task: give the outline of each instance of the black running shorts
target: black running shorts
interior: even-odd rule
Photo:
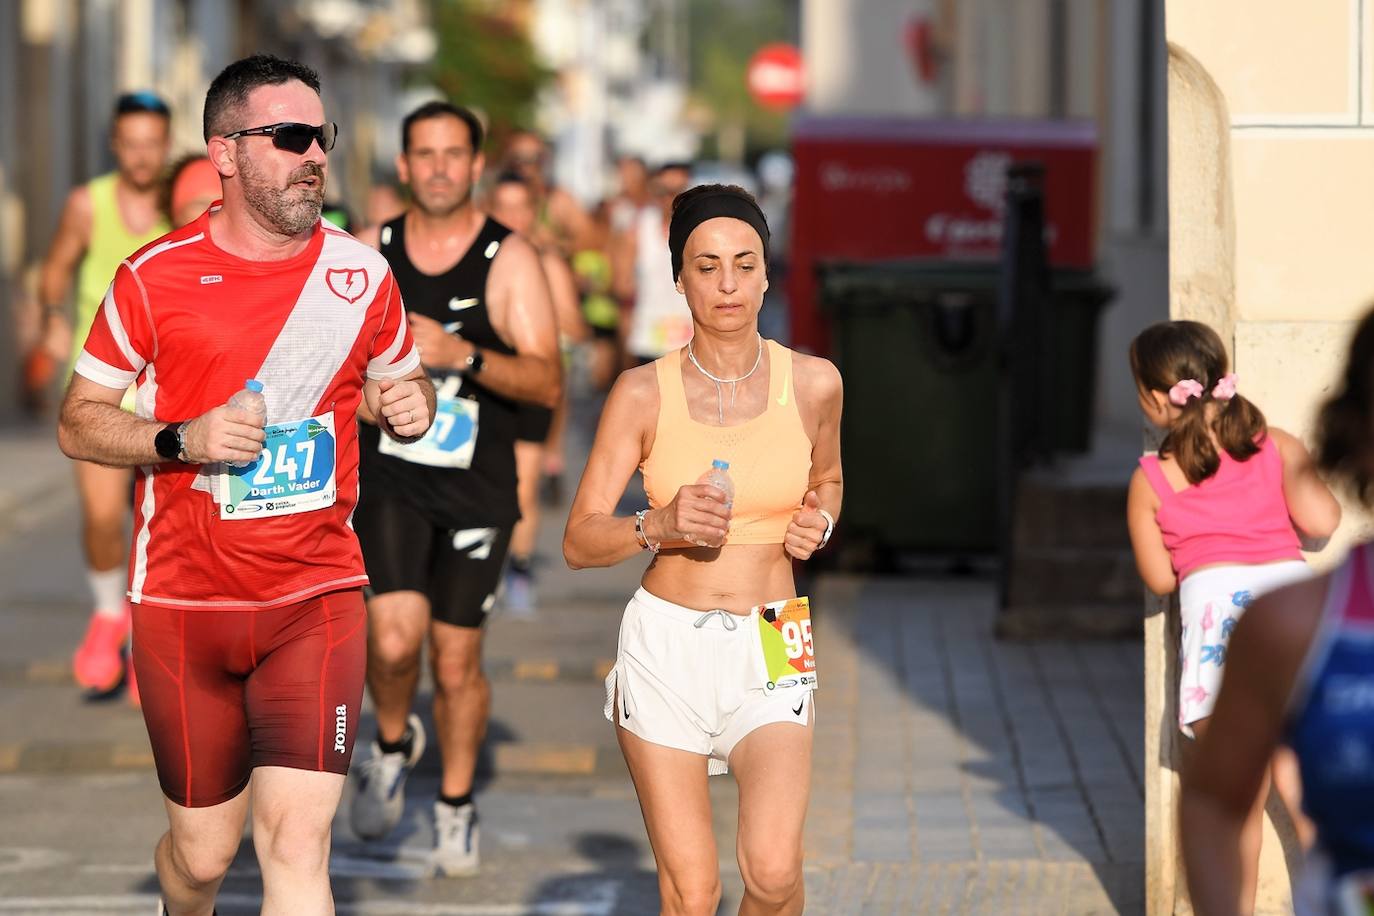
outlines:
[[[455,530],[436,527],[404,499],[373,496],[361,498],[352,522],[361,544],[369,582],[368,596],[406,590],[419,591],[429,598],[433,619],[461,627],[480,628],[495,599],[511,537],[511,526]]]
[[[528,403],[520,403],[518,407],[516,437],[518,441],[542,444],[546,442],[552,425],[553,413],[551,409]]]

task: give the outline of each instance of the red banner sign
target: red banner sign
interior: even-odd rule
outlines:
[[[1096,133],[1092,124],[1082,122],[898,121],[844,118],[806,118],[795,123],[793,147],[796,166],[789,287],[793,344],[824,354],[828,339],[818,312],[816,265],[828,259],[854,261],[905,258],[988,261],[998,259],[1002,234],[1006,168],[1015,161],[1037,161],[1045,167],[1045,208],[1049,256],[1053,266],[1087,268],[1095,262]]]

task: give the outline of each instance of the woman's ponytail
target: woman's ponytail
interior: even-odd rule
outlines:
[[[1267,423],[1263,414],[1255,404],[1238,393],[1221,403],[1214,422],[1214,430],[1221,446],[1235,461],[1244,461],[1258,453],[1267,434]],[[1213,400],[1217,399],[1213,392]]]
[[[1204,399],[1200,397],[1191,398],[1182,406],[1178,421],[1172,425],[1159,450],[1160,454],[1172,456],[1190,483],[1196,483],[1213,475],[1218,469],[1220,460],[1209,433]]]

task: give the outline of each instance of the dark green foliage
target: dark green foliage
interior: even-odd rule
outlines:
[[[514,129],[532,124],[537,93],[554,74],[542,66],[522,25],[498,4],[476,0],[432,0],[432,21],[439,40],[438,48],[426,76],[454,102],[476,110],[487,118],[491,138],[486,150],[500,149],[506,136]]]

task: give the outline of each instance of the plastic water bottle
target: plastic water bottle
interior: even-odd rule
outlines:
[[[723,460],[714,459],[711,467],[702,477],[699,482],[710,485],[722,490],[726,495],[725,504],[727,509],[732,509],[734,494],[734,488],[732,480],[728,472],[729,463]]]
[[[728,472],[729,462],[715,458],[710,469],[699,478],[698,483],[710,485],[722,490],[725,495],[725,506],[728,512],[733,507],[734,489],[733,482]],[[699,546],[719,546],[692,539]]]
[[[242,410],[265,420],[266,416],[266,406],[262,382],[255,379],[250,379],[245,382],[244,388],[232,395],[225,406]],[[245,467],[253,462],[229,462],[232,467]]]

